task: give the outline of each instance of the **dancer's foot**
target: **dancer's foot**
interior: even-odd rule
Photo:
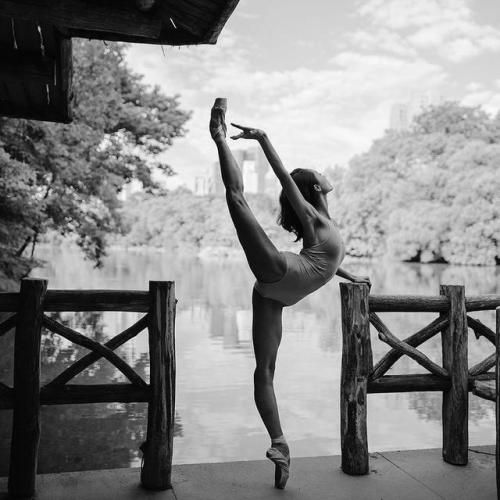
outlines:
[[[290,454],[288,445],[285,443],[275,443],[267,450],[266,455],[275,465],[275,487],[279,489],[284,489],[289,477],[290,463]]]
[[[222,138],[225,138],[227,129],[225,121],[225,115],[227,108],[227,98],[217,98],[211,110],[211,117],[209,127],[210,132],[213,139],[215,141]]]

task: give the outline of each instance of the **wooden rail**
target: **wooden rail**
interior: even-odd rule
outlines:
[[[409,296],[369,295],[369,288],[366,284],[340,283],[343,341],[341,379],[341,432],[342,468],[344,472],[354,475],[368,474],[369,470],[367,430],[367,394],[372,393],[423,391],[442,391],[443,459],[449,463],[457,465],[467,465],[468,441],[468,393],[472,392],[497,402],[497,479],[500,492],[499,431],[499,404],[498,397],[500,353],[500,295],[489,295],[465,297],[464,286],[440,285],[440,296]],[[422,329],[402,340],[393,334],[378,315],[379,312],[411,312],[436,312],[440,315]],[[484,336],[496,347],[495,352],[469,369],[468,364],[468,328],[473,330],[477,338]],[[402,355],[408,355],[430,373],[405,375],[385,375]],[[443,366],[438,365],[416,348],[439,333],[441,337]],[[392,348],[373,365],[370,323],[377,330],[379,339]],[[467,315],[469,311],[496,310],[496,333],[479,321]]]
[[[13,409],[13,424],[8,489],[11,496],[30,497],[35,494],[36,472],[40,430],[40,405],[112,402],[148,402],[147,440],[141,447],[144,454],[141,482],[146,489],[161,490],[171,488],[171,478],[175,401],[175,282],[149,282],[149,291],[82,290],[47,290],[47,280],[23,279],[19,293],[0,293],[0,311],[14,313],[0,324],[0,337],[15,328],[14,361],[14,387],[0,383],[0,409]],[[99,343],[55,321],[43,313],[49,311],[130,311],[146,313],[140,320],[104,344]],[[70,366],[50,382],[40,388],[40,348],[42,327],[92,351]],[[121,358],[114,353],[115,349],[147,328],[149,333],[150,379],[149,385]],[[91,385],[67,384],[77,375],[90,365],[103,357],[109,361],[128,378],[130,383]]]

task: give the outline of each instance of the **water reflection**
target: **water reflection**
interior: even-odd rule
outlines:
[[[251,291],[253,278],[244,261],[225,261],[203,262],[197,259],[155,254],[112,252],[102,269],[96,271],[75,252],[62,248],[43,249],[42,257],[50,263],[33,275],[48,278],[50,288],[102,288],[147,289],[148,280],[175,280],[178,300],[176,340],[177,362],[177,405],[174,452],[174,463],[254,459],[262,458],[267,445],[267,436],[253,404],[253,351],[251,339]],[[285,308],[283,320],[284,335],[278,358],[276,388],[282,421],[295,456],[336,454],[340,452],[339,394],[341,347],[338,279],[292,308]],[[146,404],[132,403],[43,407],[42,415],[42,437],[39,471],[43,472],[92,468],[123,467],[139,464],[138,446],[144,438],[146,419]],[[441,393],[407,393],[372,395],[369,402],[369,444],[371,450],[382,450],[441,446]],[[465,284],[468,294],[499,293],[498,269],[393,263],[354,263],[345,267],[354,273],[371,275],[374,293],[407,294],[438,294],[439,283]],[[140,313],[65,313],[57,316],[58,320],[103,343],[139,319]],[[49,381],[88,351],[46,332],[43,338],[42,381]],[[494,427],[494,409],[492,404],[470,395],[470,444],[491,443]],[[382,314],[382,318],[397,337],[404,338],[432,321],[436,315],[423,313],[405,314]],[[116,351],[144,378],[148,380],[147,333],[143,332]],[[125,381],[124,377],[105,360],[91,366],[75,379],[75,383],[105,383]],[[0,413],[0,474],[7,474],[10,433],[10,411]],[[494,351],[488,342],[470,335],[469,346],[470,365]],[[434,361],[441,363],[441,341],[438,335],[423,346],[422,351]],[[423,369],[404,356],[388,373],[421,373]],[[0,380],[11,383],[12,354],[0,357]],[[388,350],[372,330],[374,361]],[[0,339],[2,353],[13,352],[13,335],[9,334]],[[493,312],[473,314],[491,327],[494,323]]]

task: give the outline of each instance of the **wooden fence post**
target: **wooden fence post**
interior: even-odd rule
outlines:
[[[357,475],[368,474],[369,468],[367,433],[367,385],[373,362],[370,337],[369,308],[368,304],[369,288],[366,284],[340,283],[343,339],[340,400],[341,420],[341,435],[342,469],[346,474]]]
[[[141,474],[141,482],[146,489],[163,490],[171,488],[171,477],[175,407],[175,285],[173,281],[161,282],[150,281],[149,286],[151,304],[148,328],[149,334],[150,376],[151,397],[148,407],[147,439],[144,451],[144,463]]]
[[[455,465],[466,465],[468,460],[468,333],[464,286],[440,285],[440,294],[448,297],[450,302],[449,315],[449,326],[442,333],[442,353],[443,367],[450,373],[451,387],[443,392],[442,414],[443,436],[443,447],[442,452],[444,460]]]
[[[47,287],[47,281],[39,279],[22,279],[21,284],[19,306],[15,335],[14,348],[14,368],[13,421],[8,488],[9,493],[13,496],[32,496],[35,492],[38,450],[40,437],[39,411],[40,407],[40,351],[43,308],[43,302]]]
[[[496,378],[495,376],[496,381],[495,385],[496,391],[496,403],[495,401],[496,409],[496,474],[497,496],[500,496],[500,399],[499,395],[500,387],[500,307],[496,307],[496,312]]]

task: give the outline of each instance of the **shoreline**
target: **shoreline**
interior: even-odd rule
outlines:
[[[192,248],[174,250],[170,248],[153,247],[145,245],[135,246],[127,246],[114,244],[108,246],[105,250],[115,252],[122,252],[136,254],[168,254],[173,255],[182,254],[181,258],[198,258],[204,261],[209,261],[221,259],[230,260],[245,260],[244,251],[240,248],[221,246],[211,246],[196,250]],[[449,267],[461,267],[490,268],[494,269],[498,268],[500,264],[485,265],[469,264],[459,264],[444,262],[419,262],[403,261],[385,256],[380,258],[376,257],[358,257],[346,255],[343,263],[359,263],[388,262],[398,263],[402,264],[431,266],[436,265],[443,265]],[[70,241],[63,241],[59,243],[55,242],[42,242],[38,243],[37,248],[44,249],[56,248],[65,249],[72,251],[81,251],[77,244]],[[288,245],[280,249],[283,251],[293,251],[297,252],[301,249],[297,246]]]

